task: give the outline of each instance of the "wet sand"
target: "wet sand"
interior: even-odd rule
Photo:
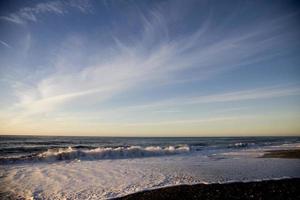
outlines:
[[[232,183],[216,184],[206,184],[184,185],[174,186],[139,192],[122,197],[116,199],[125,200],[150,200],[154,199],[159,200],[184,200],[203,199],[207,200],[240,199],[259,199],[263,200],[266,199],[279,200],[283,199],[288,200],[300,199],[300,178],[292,178],[290,179],[274,180],[270,180],[254,182],[249,182],[245,183],[241,182]],[[294,149],[292,150],[279,150],[267,151],[261,158],[275,158],[296,159],[300,159],[300,149]]]
[[[289,200],[300,199],[300,178],[294,178],[292,179],[273,180],[254,182],[249,182],[245,183],[241,182],[220,184],[205,184],[187,185],[183,185],[168,187],[145,191],[140,192],[128,195],[117,199],[124,200],[153,200],[151,199],[160,200],[184,200],[203,199],[207,200],[228,199],[269,199],[276,200],[282,199]]]
[[[296,159],[300,159],[300,149],[294,149],[292,150],[276,150],[268,151],[261,157],[266,158],[283,158]]]

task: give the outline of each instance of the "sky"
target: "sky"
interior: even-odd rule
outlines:
[[[286,0],[242,1],[190,0],[152,1],[90,0],[54,1],[12,0],[0,2],[0,135],[28,134],[33,135],[75,135],[122,136],[233,136],[300,135],[300,2]]]

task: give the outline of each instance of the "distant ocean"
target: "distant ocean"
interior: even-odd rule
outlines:
[[[253,149],[277,145],[286,145],[300,142],[300,137],[210,137],[164,138],[145,138],[99,137],[73,137],[33,136],[0,136],[0,164],[19,162],[36,161],[51,161],[74,160],[74,159],[85,160],[117,159],[136,158],[143,157],[162,156],[180,154],[188,154],[197,151],[206,154],[217,151],[226,152],[235,149]]]
[[[300,137],[188,137],[166,138],[91,137],[17,136],[0,136],[0,190],[6,195],[31,199],[103,199],[116,197],[142,190],[172,185],[183,184],[241,181],[245,181],[291,177],[300,177],[300,161],[296,159],[287,159],[261,158],[265,151],[284,149],[291,149],[300,148]]]

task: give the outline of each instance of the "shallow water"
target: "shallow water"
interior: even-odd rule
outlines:
[[[190,184],[202,182],[210,183],[215,182],[245,181],[291,177],[300,177],[300,159],[285,159],[259,158],[265,150],[276,149],[290,149],[299,148],[299,138],[145,138],[74,138],[34,138],[18,139],[1,140],[2,155],[2,162],[0,166],[0,189],[5,195],[20,196],[29,199],[102,199],[116,197],[142,190],[153,188],[179,184]],[[8,152],[7,148],[16,149],[22,147],[28,150],[24,153],[20,149]],[[27,149],[32,147],[36,148],[32,152]],[[54,142],[57,146],[53,147]],[[36,160],[35,156],[40,158]]]
[[[214,151],[218,151],[227,152],[236,149],[256,149],[270,146],[287,145],[294,145],[300,142],[300,137],[235,137],[191,138],[129,138],[107,137],[48,137],[26,136],[0,136],[0,164],[19,163],[26,162],[47,161],[76,160],[74,159],[87,160],[118,159],[135,158],[172,155],[186,153],[191,153],[198,151],[204,154],[209,154]]]

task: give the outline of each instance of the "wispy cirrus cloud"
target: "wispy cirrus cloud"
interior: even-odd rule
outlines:
[[[182,15],[180,7],[168,12],[173,7],[163,7],[171,2],[155,4],[144,9],[134,5],[134,9],[129,9],[130,5],[106,2],[107,13],[94,16],[82,15],[83,19],[70,24],[68,19],[63,21],[68,29],[47,41],[29,30],[24,42],[22,57],[27,62],[21,63],[20,71],[13,67],[8,70],[12,75],[9,85],[14,98],[7,107],[7,112],[15,125],[28,123],[33,126],[40,120],[50,124],[63,124],[68,120],[70,125],[80,123],[90,126],[99,127],[106,124],[111,126],[122,125],[130,127],[159,125],[191,124],[230,121],[243,117],[240,107],[249,101],[267,101],[283,97],[292,97],[300,95],[300,88],[296,81],[290,81],[273,78],[273,82],[252,80],[256,84],[244,84],[245,71],[254,72],[249,68],[254,68],[255,74],[271,72],[274,63],[269,62],[293,51],[297,45],[299,30],[294,28],[293,24],[299,14],[282,13],[268,16],[263,12],[245,17],[240,8],[234,9],[220,18],[219,11],[223,11],[223,6],[206,9],[206,2],[200,9],[206,14],[200,15],[196,14],[186,18]],[[76,14],[91,12],[88,0],[78,4],[73,1],[50,1],[45,3],[39,3],[31,7],[22,8],[15,12],[1,17],[1,19],[20,24],[33,23],[42,19],[44,13],[46,18],[56,15]],[[237,84],[227,80],[231,71],[241,72]],[[45,24],[37,23],[34,30],[42,30]],[[263,62],[269,64],[268,68],[262,64]],[[288,69],[290,62],[284,62]],[[237,106],[227,106],[236,102]],[[188,10],[194,10],[190,4]],[[255,103],[250,103],[253,109]]]
[[[186,97],[180,97],[157,101],[159,102],[152,102],[148,104],[129,106],[127,108],[123,108],[124,110],[128,109],[129,110],[139,110],[156,109],[166,107],[170,108],[171,107],[198,104],[213,104],[217,103],[236,102],[246,101],[253,100],[261,100],[277,98],[283,97],[294,96],[300,96],[300,86],[293,86],[289,87],[285,86],[280,86],[272,87],[267,87],[241,90],[232,92],[228,92],[215,94],[198,96]]]
[[[11,46],[9,44],[1,40],[0,39],[0,43],[7,48],[9,48],[10,50]]]
[[[86,13],[91,11],[91,5],[89,1],[90,0],[76,0],[74,1],[50,1],[43,3],[39,3],[31,7],[26,7],[22,8],[15,12],[9,14],[5,16],[0,16],[0,19],[12,22],[18,24],[24,24],[28,22],[34,22],[38,21],[39,16],[43,14],[50,13],[50,14],[63,15],[67,13],[70,8],[74,8],[77,9],[82,12]]]
[[[69,102],[77,102],[81,105],[82,98],[87,97],[86,104],[94,104],[110,98],[121,92],[139,87],[150,82],[154,86],[166,82],[170,84],[186,79],[207,79],[212,76],[252,63],[267,59],[280,53],[275,47],[282,47],[286,42],[286,35],[291,33],[281,31],[285,26],[286,16],[261,22],[261,24],[252,25],[239,32],[239,34],[232,33],[225,37],[213,39],[213,34],[218,34],[211,26],[211,16],[207,17],[200,27],[193,32],[177,38],[170,37],[168,31],[168,19],[158,10],[152,10],[149,15],[140,14],[142,31],[141,36],[133,42],[128,42],[113,36],[114,43],[110,45],[114,53],[103,61],[79,66],[75,63],[70,61],[74,60],[74,56],[77,55],[76,59],[91,57],[101,53],[95,52],[91,55],[87,55],[82,49],[82,45],[89,42],[81,37],[72,37],[68,42],[68,48],[63,48],[55,63],[56,71],[45,77],[27,92],[22,88],[16,88],[17,91],[22,90],[22,94],[19,98],[18,106],[22,106],[31,113],[41,113],[57,109]],[[277,97],[299,93],[299,89],[266,88],[207,96],[175,100],[167,100],[164,104],[172,105],[181,102],[188,104],[215,102],[238,101],[252,99],[259,99]],[[51,8],[43,10],[36,13],[50,11],[61,13],[60,9]],[[185,77],[181,74],[190,71],[194,72],[191,76]]]
[[[126,126],[152,126],[171,125],[180,125],[185,124],[183,125],[193,124],[212,123],[220,122],[233,121],[239,119],[247,119],[255,117],[253,116],[228,116],[224,117],[219,117],[196,119],[191,119],[173,120],[156,121],[148,122],[130,123],[119,123],[119,125]]]

